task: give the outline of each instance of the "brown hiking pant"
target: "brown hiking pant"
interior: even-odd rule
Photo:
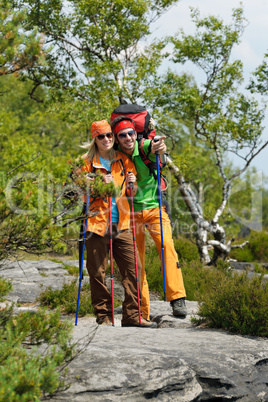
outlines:
[[[93,305],[97,317],[97,321],[101,320],[106,316],[112,317],[112,300],[111,295],[105,284],[105,275],[107,267],[107,263],[110,247],[110,237],[108,233],[103,237],[91,232],[87,232],[86,248],[87,252],[87,268],[90,279],[92,306]],[[138,309],[137,286],[135,264],[133,238],[131,230],[124,230],[118,233],[116,224],[113,224],[113,233],[112,240],[113,248],[113,256],[119,268],[122,280],[122,284],[124,288],[125,296],[123,303],[122,323],[129,323],[138,321]],[[141,269],[141,264],[138,256],[138,274],[140,279]]]

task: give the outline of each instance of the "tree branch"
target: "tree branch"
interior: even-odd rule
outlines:
[[[245,242],[239,245],[231,245],[231,249],[233,249],[242,248],[240,249],[244,248],[245,245],[249,244],[249,241],[245,241]]]
[[[54,33],[49,30],[45,24],[43,24],[44,27],[48,34],[54,38],[54,40],[59,40],[69,45],[82,52],[84,51],[88,51],[88,52],[93,54],[97,57],[102,61],[104,62],[105,61],[103,57],[100,53],[95,51],[87,46],[86,47],[80,46],[79,46],[62,36]]]
[[[22,163],[16,167],[11,170],[12,171],[7,172],[7,175],[11,174],[12,172],[21,167],[37,159],[41,154],[41,152],[39,152],[37,156],[32,159],[31,160],[24,163]]]
[[[32,99],[39,103],[44,103],[44,100],[37,99],[34,95],[34,93],[36,90],[41,84],[41,82],[37,82],[37,84],[36,82],[31,91],[31,92],[28,93],[28,94],[30,97]]]
[[[241,175],[248,167],[254,158],[268,145],[268,141],[267,141],[253,154],[252,154],[251,158],[248,160],[244,167],[231,176],[229,180],[230,182],[236,178],[237,177]]]

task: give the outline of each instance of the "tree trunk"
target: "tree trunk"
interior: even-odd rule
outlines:
[[[196,237],[196,241],[201,261],[206,265],[216,265],[217,259],[222,255],[225,259],[228,254],[228,248],[226,244],[226,236],[224,228],[219,225],[216,221],[219,217],[220,213],[223,209],[221,204],[221,211],[217,210],[214,219],[210,222],[204,218],[202,208],[195,194],[188,183],[186,183],[177,166],[173,162],[170,157],[167,157],[167,165],[175,177],[179,185],[179,189],[193,219],[197,226]],[[209,247],[213,247],[214,251],[212,259],[208,251]],[[208,233],[212,234],[214,240],[210,241],[208,239]]]

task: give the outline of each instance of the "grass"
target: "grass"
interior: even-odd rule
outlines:
[[[68,271],[69,275],[74,276],[80,277],[78,276],[80,276],[80,272],[78,267],[76,265],[64,264],[63,262],[63,267]],[[86,269],[83,269],[83,276],[88,276],[88,273]]]
[[[75,314],[77,309],[78,287],[78,280],[73,280],[72,282],[64,284],[62,288],[58,290],[54,290],[50,287],[43,291],[40,295],[38,300],[42,306],[52,309],[60,308],[62,314]],[[92,305],[91,298],[90,287],[89,283],[83,281],[81,287],[80,295],[79,312],[80,317],[88,315],[94,315],[94,309]],[[121,301],[115,300],[115,307],[121,306]]]
[[[72,314],[76,313],[78,293],[78,285],[77,280],[73,280],[71,283],[63,285],[62,289],[54,290],[50,287],[40,294],[39,299],[41,305],[53,309],[60,307],[62,313],[67,314]],[[80,300],[79,309],[79,316],[94,315],[94,310],[91,302],[90,289],[90,285],[84,281],[81,286]]]

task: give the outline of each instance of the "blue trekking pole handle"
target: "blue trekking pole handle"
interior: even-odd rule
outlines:
[[[75,325],[77,325],[78,319],[78,315],[80,299],[81,285],[83,277],[83,265],[84,257],[85,245],[87,226],[87,218],[89,202],[89,194],[87,195],[86,212],[86,217],[84,221],[84,225],[83,242],[82,252],[81,259],[81,263],[79,269],[79,285],[77,303],[76,314]]]
[[[162,208],[161,189],[161,182],[160,171],[159,154],[160,153],[156,152],[157,176],[158,186],[159,211],[160,219],[161,239],[162,262],[163,285],[164,289],[164,301],[166,301],[166,285],[165,266],[165,260],[164,245],[163,232],[162,213]],[[160,140],[157,136],[154,138],[154,142],[156,142]]]

